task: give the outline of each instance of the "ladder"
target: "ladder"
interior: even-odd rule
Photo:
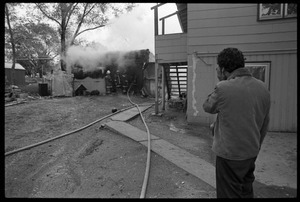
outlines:
[[[166,84],[167,88],[168,95],[168,99],[175,98],[179,98],[182,93],[188,94],[187,93],[187,64],[185,63],[171,63],[169,64],[164,64]]]

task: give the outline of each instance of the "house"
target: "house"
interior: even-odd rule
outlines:
[[[195,4],[177,4],[177,12],[158,19],[158,11],[163,4],[159,4],[151,8],[154,12],[155,24],[155,48],[156,62],[163,66],[168,78],[168,72],[172,68],[177,75],[180,75],[179,68],[186,69],[187,74],[185,83],[180,81],[180,77],[172,82],[176,85],[169,84],[168,95],[175,88],[182,91],[186,91],[187,95],[187,107],[186,114],[188,122],[208,125],[214,121],[217,116],[206,113],[202,108],[203,103],[218,81],[215,69],[217,65],[216,59],[219,52],[228,47],[235,47],[239,49],[243,52],[246,59],[245,67],[249,68],[255,77],[264,81],[270,90],[271,98],[270,120],[269,131],[278,131],[297,132],[297,17],[297,4],[284,3],[272,4],[223,4],[219,3],[211,4],[205,4],[197,3]],[[168,23],[167,18],[177,14],[183,33],[165,34],[165,23]]]
[[[15,63],[15,76],[14,74],[15,80],[15,85],[20,86],[25,85],[25,68],[21,65],[19,63]],[[5,62],[5,76],[10,84],[12,84],[11,72],[12,70],[12,63]]]

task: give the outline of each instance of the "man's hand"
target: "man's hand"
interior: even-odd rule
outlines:
[[[212,132],[212,136],[214,136],[214,124],[216,123],[212,123],[211,125],[210,123],[210,128]]]
[[[224,69],[222,69],[219,67],[216,68],[217,74],[217,78],[218,76],[219,81],[226,80],[227,79],[225,75],[224,74]]]

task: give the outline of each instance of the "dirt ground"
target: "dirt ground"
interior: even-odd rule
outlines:
[[[112,132],[101,126],[107,119],[76,133],[24,151],[14,154],[5,157],[5,197],[12,198],[139,198],[145,172],[147,153],[147,148],[140,144],[126,137]],[[112,108],[121,109],[131,105],[125,95],[111,95],[109,96],[82,96],[63,98],[45,98],[34,100],[21,104],[5,107],[5,153],[77,129],[111,113]],[[208,128],[194,125],[186,124],[184,112],[169,109],[163,116],[153,116],[154,106],[144,113],[145,119],[152,134],[162,138],[182,148],[214,165],[215,157],[211,150],[212,137]],[[146,194],[146,198],[216,198],[214,188],[153,152],[151,152],[151,160],[150,175]],[[295,197],[297,189],[286,186],[278,186],[264,182],[262,177],[261,182],[255,181],[254,186],[256,198],[279,198]],[[132,125],[145,130],[140,117],[128,121]],[[132,100],[137,103],[154,102],[151,98],[142,98],[133,96]]]

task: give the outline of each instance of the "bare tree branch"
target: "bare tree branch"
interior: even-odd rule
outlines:
[[[70,42],[70,45],[74,45],[73,44],[75,40],[75,39],[80,33],[78,34],[79,31],[83,23],[85,17],[93,10],[96,5],[97,4],[93,4],[88,11],[87,11],[89,4],[90,3],[86,3],[84,7],[83,13],[81,17],[81,19],[80,19],[75,32],[74,33],[72,38]]]
[[[72,15],[78,4],[77,2],[75,5],[74,4],[71,5],[69,10],[67,12],[68,14],[66,22],[66,26],[67,26]],[[74,5],[73,8],[72,5]],[[72,8],[71,10],[71,6]]]
[[[100,26],[95,26],[97,27],[90,28],[83,30],[76,35],[76,37],[83,33],[87,31],[94,30],[105,26],[107,25],[98,25]]]
[[[35,3],[35,4],[44,15],[49,19],[57,23],[61,26],[61,23],[57,20],[54,18],[50,16],[44,11],[39,3]]]
[[[96,5],[97,4],[93,4],[89,10],[88,10],[84,16],[84,17],[88,15],[94,8]]]
[[[84,18],[86,15],[86,11],[88,7],[88,3],[86,3],[84,7],[83,13],[80,20],[78,24],[75,32],[74,33],[72,38],[70,42],[70,45],[73,45],[75,39],[77,35],[77,34],[79,31],[83,22]]]

